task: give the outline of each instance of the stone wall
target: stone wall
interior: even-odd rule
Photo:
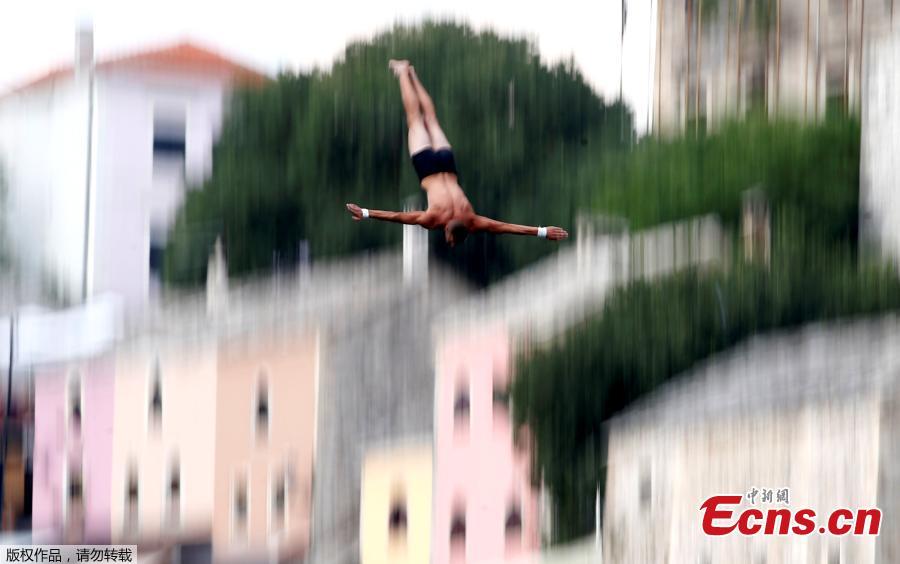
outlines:
[[[900,529],[897,519],[898,462],[896,412],[900,374],[900,318],[888,317],[876,320],[808,326],[798,331],[754,338],[733,350],[715,357],[663,387],[609,424],[609,443],[603,538],[606,562],[854,562],[895,562]],[[713,494],[744,494],[752,488],[790,488],[790,508],[795,511],[809,506],[821,517],[840,507],[859,509],[879,507],[884,511],[880,536],[746,536],[735,534],[712,539],[702,533],[700,505]]]
[[[630,232],[621,220],[604,217],[583,217],[579,219],[575,243],[497,283],[486,291],[447,311],[435,328],[437,332],[458,331],[460,327],[498,323],[507,325],[515,337],[538,342],[553,338],[600,308],[611,291],[632,281],[659,277],[690,267],[706,267],[727,264],[733,242],[714,214],[661,225],[646,230]]]
[[[312,560],[323,564],[359,562],[360,488],[363,458],[372,446],[383,447],[415,437],[431,437],[433,433],[434,375],[434,350],[431,338],[431,325],[438,312],[468,293],[455,279],[444,276],[430,276],[428,285],[408,286],[377,306],[349,312],[351,324],[332,324],[323,333],[319,388],[319,415],[313,501]]]

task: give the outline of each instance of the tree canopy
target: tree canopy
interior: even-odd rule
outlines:
[[[191,283],[202,279],[211,243],[221,235],[225,244],[230,275],[261,271],[296,260],[300,242],[306,240],[313,258],[379,248],[400,242],[401,229],[380,222],[351,223],[343,205],[350,201],[372,209],[398,209],[410,195],[425,200],[407,154],[405,121],[397,83],[386,64],[390,58],[409,58],[434,99],[441,123],[454,148],[462,186],[478,213],[518,223],[572,227],[575,192],[561,182],[561,173],[581,159],[597,159],[603,150],[621,145],[620,130],[631,136],[631,116],[618,105],[608,106],[594,93],[571,61],[550,67],[542,63],[534,43],[524,38],[507,38],[452,23],[427,22],[417,26],[398,26],[369,40],[352,43],[329,70],[282,74],[265,87],[236,92],[215,151],[212,175],[198,190],[190,191],[172,230],[165,258],[165,278],[172,283]],[[451,250],[433,238],[434,252],[476,282],[486,284],[553,250],[554,245],[511,237],[474,236],[461,248]]]
[[[555,539],[562,541],[590,533],[594,525],[594,494],[604,483],[604,423],[646,393],[716,352],[722,351],[753,334],[815,321],[900,309],[900,282],[895,271],[866,261],[857,248],[859,169],[859,125],[852,121],[836,121],[816,126],[762,121],[728,125],[714,135],[680,139],[662,143],[649,139],[621,158],[596,164],[584,162],[585,169],[573,172],[573,182],[596,209],[626,216],[636,229],[707,213],[717,213],[736,233],[743,190],[757,186],[767,195],[772,211],[772,259],[768,268],[737,261],[716,272],[690,271],[621,288],[608,298],[602,311],[558,339],[553,345],[520,360],[511,390],[517,424],[527,424],[535,440],[535,475],[543,477],[555,502]]]

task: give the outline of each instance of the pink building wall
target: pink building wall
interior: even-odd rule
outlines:
[[[35,399],[35,426],[33,468],[33,530],[52,532],[53,537],[61,540],[63,529],[66,464],[70,467],[81,465],[83,478],[84,520],[84,542],[110,542],[110,480],[112,460],[113,408],[114,392],[114,364],[109,356],[65,364],[37,370],[34,377]],[[69,419],[70,376],[77,372],[81,376],[82,413],[80,431]]]
[[[514,446],[509,409],[501,402],[494,402],[494,388],[506,391],[510,374],[511,343],[504,328],[493,328],[438,344],[436,364],[437,375],[435,413],[435,507],[432,549],[434,563],[502,561],[514,559],[539,548],[538,494],[530,485],[528,452]],[[465,549],[459,550],[461,543],[451,544],[451,526],[457,507],[465,512]],[[506,528],[508,509],[517,503],[521,520],[521,536],[513,533],[507,539]],[[469,416],[454,417],[454,407],[463,389],[469,389]]]

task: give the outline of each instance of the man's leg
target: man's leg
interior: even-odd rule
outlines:
[[[397,77],[407,120],[408,130],[408,144],[410,156],[431,147],[431,141],[420,107],[420,101],[415,87],[410,78],[408,61],[392,61],[388,64]]]
[[[424,115],[424,122],[429,134],[432,147],[436,150],[444,148],[450,148],[450,143],[440,126],[433,101],[425,88],[419,79],[413,67],[410,65],[408,69],[412,84],[414,85],[418,100]]]

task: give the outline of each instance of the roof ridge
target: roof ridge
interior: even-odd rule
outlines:
[[[133,66],[154,67],[168,67],[188,69],[193,71],[204,70],[209,73],[229,75],[242,82],[258,85],[269,79],[265,74],[214,49],[190,38],[184,38],[167,44],[118,54],[95,61],[95,69],[109,69]],[[25,91],[51,82],[74,72],[74,62],[57,65],[44,73],[0,94],[0,98]]]

